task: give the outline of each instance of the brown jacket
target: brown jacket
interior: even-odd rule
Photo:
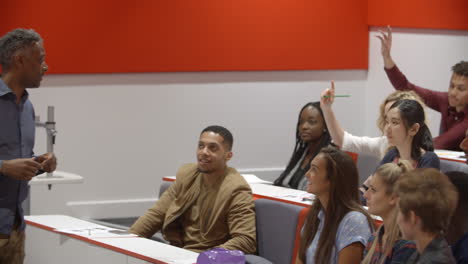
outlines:
[[[200,241],[201,248],[194,250],[201,251],[216,247],[239,250],[247,254],[256,253],[256,235],[254,206],[251,189],[242,176],[234,168],[228,168],[221,184],[212,209],[208,208],[209,215],[200,215],[200,219],[206,219],[206,223],[200,225],[201,236],[204,241]],[[196,164],[186,164],[180,168],[176,176],[176,182],[170,186],[153,207],[137,220],[130,229],[130,232],[146,237],[150,237],[160,229],[165,239],[175,246],[184,247],[182,237],[184,232],[180,220],[182,215],[196,202],[201,189],[199,177],[202,177],[202,173],[198,171]]]

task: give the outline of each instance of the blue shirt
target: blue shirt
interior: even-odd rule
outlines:
[[[416,168],[431,168],[440,169],[440,161],[438,157],[434,152],[430,151],[425,151],[425,153],[418,159]],[[399,158],[399,154],[398,150],[394,147],[394,148],[390,149],[383,158],[380,162],[377,168],[384,164],[394,162],[396,158]]]
[[[0,78],[0,166],[2,166],[3,161],[20,158],[32,158],[33,152],[35,133],[35,122],[33,105],[28,99],[28,94],[26,90],[18,105],[16,102],[16,96],[8,86]],[[20,220],[19,230],[24,230],[25,227],[23,211],[21,205],[26,198],[29,192],[28,181],[18,180],[9,177],[5,175],[0,174],[0,234],[10,234],[13,227],[16,214]]]
[[[334,248],[333,247],[330,259],[330,264],[338,263],[338,256],[340,251],[344,248],[354,243],[358,242],[365,246],[371,234],[371,229],[366,216],[360,212],[352,211],[346,214],[341,221],[337,230]],[[317,249],[318,243],[324,224],[324,214],[323,210],[319,212],[318,217],[320,221],[317,232],[306,252],[306,264],[315,264],[315,254]]]

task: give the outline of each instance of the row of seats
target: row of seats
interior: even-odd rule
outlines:
[[[306,218],[309,208],[297,205],[266,199],[257,199],[255,201],[257,240],[257,251],[259,258],[252,256],[246,256],[247,263],[256,264],[279,263],[295,263],[296,257],[298,252],[300,241],[300,237],[302,226]]]
[[[301,229],[307,215],[309,208],[288,203],[263,198],[255,200],[257,239],[257,251],[258,255],[246,255],[247,264],[295,263],[299,247]],[[462,171],[468,173],[468,165],[463,163],[445,160],[441,160],[441,172],[455,171]],[[159,196],[174,182],[163,181],[160,187]],[[373,164],[369,164],[371,167]]]

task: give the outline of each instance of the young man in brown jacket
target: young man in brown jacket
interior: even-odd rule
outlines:
[[[153,206],[131,226],[130,232],[145,237],[150,237],[160,229],[163,235],[172,245],[199,252],[215,247],[219,247],[227,249],[240,250],[247,254],[256,253],[256,235],[254,206],[251,189],[242,176],[233,168],[228,167],[227,163],[232,157],[233,136],[226,128],[219,126],[210,126],[201,131],[197,151],[198,164],[187,164],[182,166],[177,173],[176,180]]]

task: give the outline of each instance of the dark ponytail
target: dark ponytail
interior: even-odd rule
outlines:
[[[433,138],[429,129],[425,123],[419,125],[421,125],[421,126],[418,132],[414,137],[412,144],[412,157],[413,155],[413,148],[414,150],[418,146],[426,151],[434,151],[433,140]]]
[[[423,108],[419,102],[415,100],[407,99],[403,99],[397,101],[392,105],[390,109],[394,108],[398,108],[403,122],[406,128],[408,129],[416,123],[420,126],[418,131],[413,138],[411,149],[411,159],[418,160],[422,156],[421,149],[428,151],[434,151],[433,141],[431,133],[429,129],[425,123],[425,113]]]

